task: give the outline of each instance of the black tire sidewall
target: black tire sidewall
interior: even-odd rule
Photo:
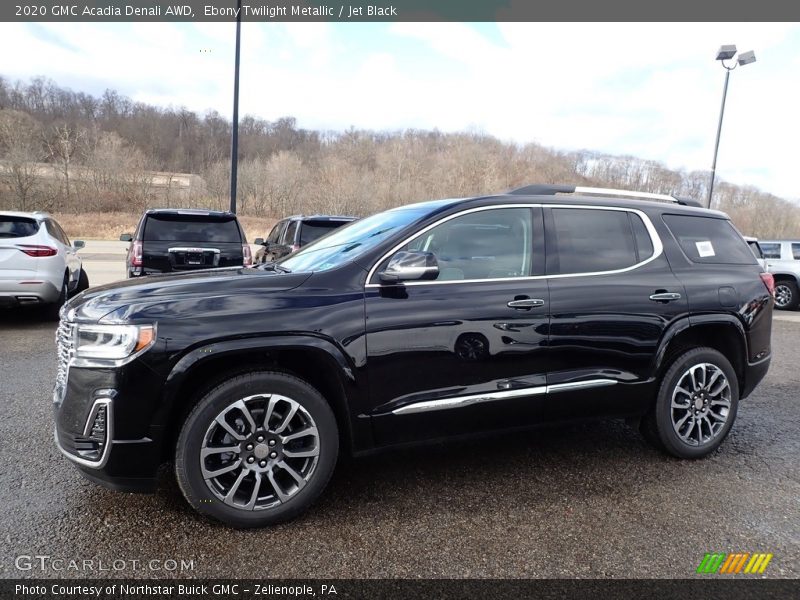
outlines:
[[[737,415],[739,396],[738,378],[728,359],[718,351],[710,348],[697,348],[684,353],[675,360],[665,374],[661,383],[656,404],[655,417],[658,436],[666,451],[675,456],[682,458],[702,458],[715,451],[728,435]],[[681,376],[694,364],[709,363],[721,369],[726,377],[731,388],[731,405],[729,415],[721,433],[712,440],[700,446],[691,446],[682,441],[673,428],[671,411],[672,393]]]
[[[287,374],[275,372],[254,372],[248,374],[236,376],[211,390],[203,396],[184,422],[176,447],[175,463],[176,477],[186,499],[198,512],[237,528],[260,527],[289,520],[305,510],[315,501],[325,488],[336,464],[339,444],[338,432],[334,415],[329,405],[317,390],[302,380]],[[202,476],[199,459],[202,442],[210,422],[227,406],[244,397],[263,393],[272,393],[286,396],[300,403],[309,413],[315,422],[319,433],[320,455],[311,480],[287,502],[274,508],[257,511],[246,511],[225,505],[208,488]]]

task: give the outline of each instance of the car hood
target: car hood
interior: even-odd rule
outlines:
[[[71,320],[82,321],[127,321],[148,307],[159,304],[189,301],[196,299],[212,300],[216,297],[226,297],[248,293],[259,294],[290,290],[297,287],[310,277],[310,273],[285,273],[254,268],[232,268],[201,270],[183,274],[172,274],[156,275],[130,279],[92,288],[75,297],[66,305],[65,310]]]

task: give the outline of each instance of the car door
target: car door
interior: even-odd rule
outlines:
[[[543,418],[557,419],[605,414],[625,414],[636,412],[650,397],[646,382],[665,328],[688,311],[684,287],[673,273],[664,254],[659,235],[645,212],[607,207],[545,207],[545,220],[551,315],[550,338],[550,357],[552,368],[548,376],[548,404]]]
[[[544,249],[540,207],[516,206],[472,210],[443,218],[394,249],[374,267],[366,287],[366,333],[370,399],[375,436],[381,445],[517,426],[535,420],[539,397],[544,393],[547,371],[548,287],[543,275]],[[381,284],[378,275],[396,252],[404,250],[431,252],[437,259],[439,271],[436,280]]]

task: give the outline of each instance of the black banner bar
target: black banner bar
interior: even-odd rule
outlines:
[[[0,585],[0,598],[31,599],[85,600],[177,598],[204,600],[285,600],[312,599],[345,600],[358,599],[405,600],[418,598],[444,600],[478,599],[483,600],[507,600],[527,598],[546,600],[586,600],[593,597],[608,600],[670,600],[682,598],[709,600],[735,600],[774,599],[789,600],[800,597],[799,587],[796,580],[763,580],[744,577],[733,579],[720,576],[712,576],[689,580],[361,580],[101,580],[1,580]]]
[[[688,22],[760,22],[800,20],[800,2],[789,0],[761,0],[756,3],[739,0],[672,0],[659,2],[638,0],[324,0],[243,0],[241,17],[243,22],[269,22],[273,21],[410,22],[455,21],[462,22],[635,22],[639,21]],[[236,0],[96,0],[92,1],[56,0],[1,0],[0,5],[0,21],[33,22],[182,22],[234,22],[238,16]]]

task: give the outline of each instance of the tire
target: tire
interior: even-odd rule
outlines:
[[[800,304],[800,293],[796,282],[788,280],[778,280],[775,284],[775,307],[780,310],[796,310]]]
[[[287,521],[308,509],[326,487],[337,461],[339,438],[335,417],[329,405],[319,392],[303,380],[281,372],[257,371],[231,377],[205,394],[191,412],[184,423],[177,442],[175,458],[176,478],[187,501],[198,512],[236,528],[261,527]],[[201,451],[235,447],[231,452],[210,452],[201,458]],[[262,428],[264,417],[268,414],[269,429]],[[246,408],[253,421],[248,420],[242,406]]]
[[[59,295],[56,301],[45,306],[44,309],[44,315],[47,320],[54,321],[58,321],[60,317],[59,312],[61,308],[66,302],[68,298],[68,277],[65,275]]]
[[[80,269],[78,284],[75,293],[76,295],[88,289],[90,284],[89,283],[88,276],[83,268]]]
[[[739,396],[738,381],[734,370],[727,358],[716,350],[705,347],[692,349],[677,356],[662,378],[654,408],[642,419],[641,427],[644,437],[658,448],[678,458],[693,459],[705,457],[716,450],[728,434],[736,418]],[[693,385],[692,370],[697,386]]]

